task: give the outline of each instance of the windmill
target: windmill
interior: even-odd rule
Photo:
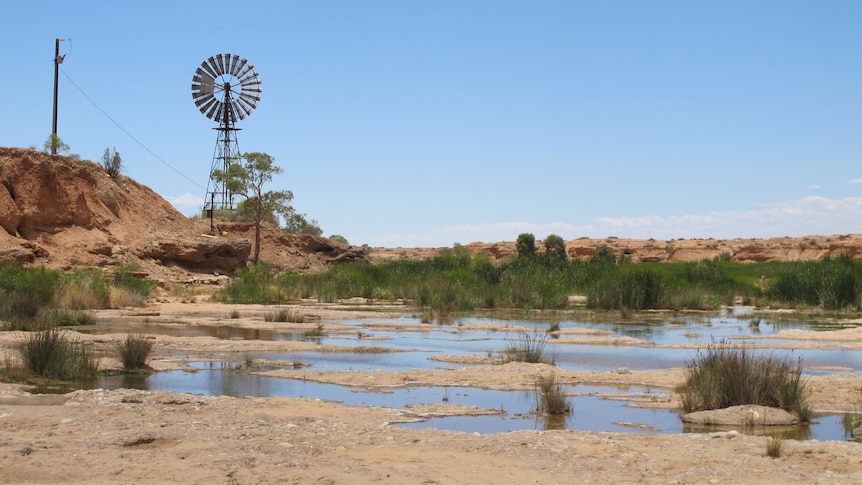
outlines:
[[[256,108],[260,98],[261,82],[252,64],[235,54],[220,54],[207,58],[196,71],[192,80],[192,96],[195,104],[206,117],[218,123],[218,127],[214,128],[218,133],[209,179],[204,207],[211,222],[211,230],[215,230],[213,222],[213,212],[217,210],[233,210],[233,195],[224,184],[213,177],[214,170],[228,171],[231,165],[238,162],[241,157],[238,147],[236,132],[241,129],[234,126],[238,120],[243,120]]]

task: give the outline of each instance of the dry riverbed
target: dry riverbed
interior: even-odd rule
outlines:
[[[0,384],[0,466],[3,483],[260,483],[391,484],[722,483],[862,483],[862,443],[785,440],[781,458],[766,457],[767,438],[732,432],[676,435],[563,431],[523,431],[486,434],[402,428],[392,424],[428,416],[487,413],[495,411],[442,403],[401,408],[353,407],[321,400],[293,398],[237,398],[129,390],[89,390],[60,395],[30,395],[22,385]],[[684,379],[680,368],[643,371],[570,371],[537,364],[497,364],[491,356],[478,355],[473,357],[441,356],[440,360],[471,365],[450,369],[393,372],[325,371],[299,366],[266,371],[266,375],[359,387],[462,386],[504,389],[531,389],[536,376],[553,371],[564,384],[630,385],[670,391]],[[100,321],[179,325],[227,325],[264,331],[275,329],[312,330],[321,322],[329,333],[357,333],[356,327],[336,323],[343,319],[375,319],[397,317],[405,312],[397,305],[375,306],[373,314],[360,301],[345,305],[303,305],[292,308],[307,315],[305,324],[263,322],[268,306],[160,301],[141,308],[97,312]],[[150,365],[157,370],[186,369],[188,358],[242,361],[247,352],[291,352],[321,348],[314,343],[295,341],[237,340],[202,337],[152,335],[156,348]],[[857,411],[862,405],[862,377],[842,371],[807,378],[816,412]],[[862,350],[862,331],[854,328],[827,332],[788,331],[779,337],[790,348],[821,348],[828,346]],[[680,406],[672,391],[650,399],[632,396],[635,405],[668,408]],[[81,335],[76,337],[104,351],[125,334]],[[598,331],[563,329],[586,345],[615,338]],[[6,355],[21,336],[7,332],[0,333],[0,347]],[[369,339],[363,351],[384,351],[386,342]],[[356,347],[328,346],[327,352],[354,352]],[[119,363],[105,356],[102,367],[117,368]],[[619,339],[619,345],[638,345],[630,339]],[[506,327],[514,335],[523,329]],[[399,324],[386,323],[387,330]]]

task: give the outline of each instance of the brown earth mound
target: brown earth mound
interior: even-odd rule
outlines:
[[[253,229],[249,224],[222,225],[232,236],[214,237],[208,235],[208,221],[188,219],[152,190],[125,176],[111,178],[97,163],[25,149],[0,147],[0,263],[12,261],[44,265],[61,269],[77,266],[105,267],[122,262],[135,262],[153,278],[173,278],[186,273],[225,273],[246,265],[252,247]],[[364,253],[358,248],[346,247],[319,237],[303,235],[289,236],[273,227],[266,227],[262,239],[262,258],[279,267],[310,271],[323,269],[330,262],[362,258]]]

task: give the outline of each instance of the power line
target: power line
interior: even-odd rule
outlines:
[[[171,165],[156,154],[123,127],[109,115],[92,99],[74,82],[61,67],[60,70],[69,82],[94,106],[108,119],[123,132],[140,146],[163,164],[199,188],[206,190],[205,188],[183,173]]]

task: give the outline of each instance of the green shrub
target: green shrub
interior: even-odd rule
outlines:
[[[519,257],[531,256],[536,253],[535,240],[535,236],[530,233],[523,233],[518,235],[516,242],[516,250]]]
[[[62,274],[59,280],[55,299],[57,304],[61,308],[72,310],[103,309],[110,307],[111,285],[109,277],[101,270],[90,268],[75,268]]]
[[[97,322],[94,314],[88,311],[59,309],[55,309],[48,312],[47,317],[52,326],[62,326],[69,327],[74,326],[93,325]]]
[[[26,268],[13,263],[0,266],[0,319],[8,320],[14,323],[21,320],[32,320],[38,315],[41,309],[50,305],[54,296],[56,283],[59,277],[59,273],[41,266]]]
[[[123,167],[123,163],[120,155],[115,148],[112,150],[106,148],[101,159],[101,163],[102,167],[105,171],[112,179],[117,180],[121,173]]]
[[[96,195],[102,203],[116,216],[119,216],[119,203],[117,199],[113,194],[106,192],[101,192]]]
[[[63,380],[77,380],[95,377],[98,367],[98,361],[94,356],[93,351],[76,340],[68,338],[66,334],[56,329],[49,329],[44,331],[29,333],[18,344],[16,349],[26,370],[33,376],[50,379]]]
[[[597,249],[596,253],[592,256],[591,261],[598,262],[602,262],[614,264],[616,263],[616,256],[609,246],[605,244],[601,244]]]
[[[226,286],[215,294],[215,299],[222,302],[243,304],[252,303],[270,304],[277,303],[282,303],[285,298],[283,293],[274,284],[276,280],[271,266],[263,261],[245,268],[240,269]]]
[[[155,287],[156,283],[140,275],[140,267],[135,263],[121,263],[115,268],[113,276],[113,284],[121,288],[130,291],[145,298],[149,296]]]
[[[568,257],[565,242],[559,235],[551,234],[544,239],[545,251],[545,255],[553,261],[566,261]]]
[[[144,335],[138,335],[128,334],[124,340],[117,342],[116,349],[118,358],[122,363],[125,370],[138,370],[148,368],[147,361],[152,351],[154,344],[153,340]]]
[[[788,361],[771,356],[754,356],[744,349],[732,348],[720,344],[710,346],[703,352],[699,352],[697,357],[687,365],[685,383],[678,389],[683,405],[683,409],[687,412],[727,408],[732,406],[749,404],[781,408],[794,413],[804,422],[811,418],[811,411],[807,403],[809,393],[801,377],[802,366],[800,358],[795,367]]]

